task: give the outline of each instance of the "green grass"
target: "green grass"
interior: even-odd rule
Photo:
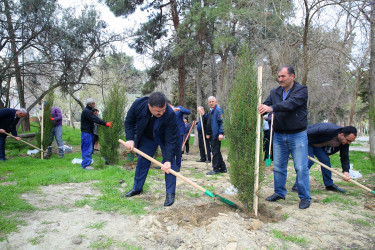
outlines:
[[[357,202],[352,200],[348,197],[343,195],[340,195],[335,193],[333,194],[328,196],[321,200],[322,203],[340,203],[345,205],[356,206],[359,204]]]
[[[375,166],[371,162],[369,153],[356,151],[350,151],[349,153],[349,157],[350,161],[353,165],[353,169],[359,171],[362,175],[366,175],[371,174],[375,172]],[[331,161],[331,165],[332,167],[336,167],[340,172],[342,171],[339,153],[333,154],[335,155],[330,156]]]
[[[193,193],[188,191],[184,193],[188,194],[187,195],[193,198],[197,198],[201,196],[200,195],[199,193]]]
[[[273,232],[273,236],[279,239],[295,243],[301,245],[302,245],[308,242],[307,241],[304,237],[301,237],[293,235],[285,234],[279,230],[273,229],[272,232]]]
[[[106,222],[101,222],[97,223],[91,224],[88,226],[88,228],[93,229],[94,229],[98,230],[103,229],[106,224]]]
[[[206,178],[206,175],[202,173],[198,172],[198,174],[196,171],[194,174],[193,172],[193,177],[197,179],[202,179]]]
[[[53,157],[48,160],[43,160],[30,156],[9,158],[8,161],[0,163],[0,183],[10,183],[0,185],[0,241],[4,240],[9,233],[17,230],[17,226],[23,223],[15,214],[34,212],[37,209],[20,197],[24,193],[31,192],[38,193],[39,187],[49,185],[67,183],[75,183],[97,181],[93,184],[93,188],[99,189],[102,194],[97,197],[87,197],[74,203],[77,207],[90,206],[95,210],[104,211],[114,211],[125,214],[143,214],[146,212],[143,208],[149,204],[145,201],[140,199],[125,199],[121,197],[126,190],[121,190],[119,180],[123,179],[129,188],[133,185],[134,174],[134,170],[130,171],[114,166],[102,166],[102,169],[87,171],[83,170],[80,165],[71,163],[73,158],[81,158],[81,153],[66,154],[64,158]],[[59,209],[63,211],[69,211],[69,208],[62,206],[57,207],[53,205],[47,209]],[[147,192],[149,188],[151,178],[148,178],[144,187]],[[149,176],[155,175],[160,171],[156,170],[149,170]],[[93,155],[95,162],[100,162],[100,156]],[[37,243],[37,238],[33,243]]]
[[[369,227],[373,226],[374,225],[368,222],[369,221],[358,219],[354,219],[356,220],[349,220],[349,223],[353,224],[357,224],[357,225]]]

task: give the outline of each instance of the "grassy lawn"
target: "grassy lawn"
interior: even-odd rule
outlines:
[[[54,184],[87,182],[92,181],[96,181],[93,185],[101,191],[102,195],[95,199],[86,199],[76,202],[75,206],[79,207],[89,204],[94,210],[107,211],[114,211],[126,214],[141,214],[145,213],[144,207],[147,206],[147,202],[137,199],[125,199],[121,198],[122,193],[119,191],[121,186],[119,180],[123,179],[129,188],[133,186],[134,170],[130,171],[118,166],[108,166],[104,165],[104,160],[97,155],[93,155],[94,165],[97,169],[93,171],[86,171],[81,168],[79,164],[72,164],[73,158],[81,158],[81,152],[65,154],[65,157],[61,159],[55,154],[48,160],[40,160],[40,154],[31,156],[26,154],[30,147],[8,137],[6,147],[7,162],[0,162],[0,240],[4,240],[7,234],[16,230],[17,226],[23,223],[19,213],[30,213],[37,209],[22,199],[21,194],[28,192],[37,192],[39,187]],[[63,140],[70,146],[76,146],[80,144],[80,130],[63,126]],[[149,175],[155,175],[159,171],[150,169]],[[126,164],[127,160],[122,160],[119,165],[121,166]],[[149,189],[149,184],[146,180],[145,190]],[[33,143],[31,139],[27,141]]]
[[[21,198],[22,194],[28,192],[38,192],[39,187],[53,184],[74,183],[96,181],[92,185],[99,189],[102,195],[93,199],[83,199],[75,203],[75,206],[80,207],[87,205],[98,211],[113,211],[126,214],[143,214],[147,211],[143,208],[148,205],[146,201],[139,199],[125,199],[121,198],[121,185],[118,181],[122,179],[127,185],[128,189],[133,186],[134,170],[127,170],[122,167],[128,163],[125,159],[121,160],[119,166],[105,166],[102,158],[97,155],[92,156],[95,162],[94,167],[97,169],[93,171],[85,171],[77,164],[72,164],[73,158],[81,158],[81,152],[79,152],[80,138],[80,128],[73,129],[65,126],[63,128],[63,140],[67,146],[75,146],[76,152],[67,154],[61,159],[55,154],[48,160],[41,160],[39,155],[27,156],[27,151],[32,148],[28,146],[9,138],[7,139],[6,152],[8,159],[6,162],[0,162],[0,241],[4,240],[9,233],[17,230],[17,226],[24,224],[22,217],[22,213],[31,213],[37,209]],[[371,184],[375,185],[375,180],[374,176],[375,168],[371,163],[369,154],[361,152],[350,152],[350,158],[355,170],[360,171],[367,184]],[[338,153],[331,157],[332,161],[332,166],[336,168],[341,172],[341,166]],[[343,202],[342,198],[333,193],[323,202]],[[300,243],[304,243],[304,239],[293,236],[290,236],[289,240]],[[155,178],[148,178],[144,189],[147,191]],[[148,176],[157,175],[160,171],[151,169]],[[202,174],[192,174],[198,179],[207,178]],[[201,194],[193,192],[187,194],[192,197],[196,197]],[[227,148],[226,140],[224,140],[222,146],[225,152]],[[211,185],[204,187],[210,191],[216,188]],[[316,178],[321,181],[321,175],[317,172]],[[191,137],[189,143],[193,145],[194,137]],[[275,237],[280,237],[278,232],[274,232]],[[38,128],[32,127],[33,133]],[[103,225],[91,225],[94,227],[99,227]],[[33,141],[25,139],[29,142],[33,143]],[[348,183],[347,186],[355,186]],[[359,191],[367,192],[363,190]]]

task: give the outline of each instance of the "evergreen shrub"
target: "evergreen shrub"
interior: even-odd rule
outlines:
[[[235,78],[230,94],[228,106],[225,112],[225,121],[224,121],[226,137],[228,141],[228,160],[230,164],[230,179],[232,184],[236,187],[238,191],[237,195],[239,200],[243,203],[245,207],[251,209],[253,204],[255,175],[254,173],[255,165],[256,136],[258,92],[257,85],[257,73],[254,69],[254,61],[249,48],[245,46],[241,49],[237,59]],[[265,167],[260,166],[260,180]]]
[[[104,107],[103,116],[103,120],[107,122],[112,122],[113,124],[112,129],[104,126],[98,126],[98,133],[100,146],[100,150],[101,154],[105,159],[108,164],[113,165],[118,163],[119,159],[119,152],[118,154],[119,144],[118,139],[123,138],[124,131],[125,109],[127,101],[126,97],[125,86],[120,86],[119,84],[115,84],[110,91],[105,103]]]
[[[41,148],[41,144],[43,146],[43,150],[46,150],[49,145],[51,138],[53,132],[54,126],[53,122],[50,120],[51,116],[51,110],[53,106],[54,100],[54,94],[53,92],[49,92],[49,93],[46,97],[43,104],[44,105],[43,112],[43,140],[41,143],[41,123],[40,125],[37,133],[36,134],[36,139],[38,147]]]

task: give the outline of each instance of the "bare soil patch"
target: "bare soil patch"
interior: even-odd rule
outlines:
[[[327,202],[327,198],[332,197],[332,193],[328,193],[315,177],[311,176],[311,190],[323,190],[314,195],[311,207],[305,210],[298,209],[299,200],[297,194],[289,192],[286,199],[273,203],[264,201],[265,197],[273,193],[273,179],[271,169],[267,169],[267,173],[260,192],[258,219],[251,213],[233,209],[218,200],[206,196],[188,184],[178,180],[175,205],[164,208],[165,188],[163,175],[149,177],[154,179],[153,184],[148,190],[135,198],[149,201],[147,213],[141,216],[127,215],[112,212],[108,213],[93,210],[90,206],[76,207],[74,202],[85,199],[94,199],[101,193],[93,186],[93,182],[85,183],[69,183],[40,187],[39,192],[23,194],[22,198],[39,209],[33,213],[21,214],[26,224],[19,227],[18,232],[11,233],[6,241],[0,242],[0,249],[127,249],[131,247],[139,247],[143,249],[300,249],[340,249],[344,248],[375,249],[375,206],[374,197],[364,191],[359,195],[351,195],[351,190],[358,192],[356,187],[347,187],[347,195],[333,194],[339,201]],[[211,164],[197,163],[197,154],[193,149],[190,155],[184,155],[181,173],[198,184],[206,187],[215,186],[215,192],[237,203],[235,196],[223,194],[230,185],[228,174],[211,177],[204,174],[211,169]],[[294,170],[289,169],[288,190],[290,190],[294,179]],[[252,224],[259,222],[260,228],[252,231]],[[134,166],[123,166],[130,169]],[[123,192],[128,191],[128,186]]]

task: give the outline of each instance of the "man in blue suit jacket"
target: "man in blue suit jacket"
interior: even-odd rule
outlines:
[[[143,97],[138,99],[133,103],[128,112],[125,121],[125,131],[127,140],[125,144],[126,148],[132,150],[135,146],[141,151],[152,157],[153,157],[159,144],[162,152],[164,166],[161,169],[165,172],[166,190],[166,199],[163,206],[170,206],[174,203],[176,184],[176,177],[168,172],[169,169],[177,170],[175,159],[178,152],[179,140],[179,130],[177,124],[176,116],[172,108],[167,104],[167,100],[164,94],[160,92],[154,92],[148,97]],[[143,186],[147,177],[151,162],[138,154],[138,159],[135,174],[133,188],[124,197],[131,197],[139,194],[143,192]]]
[[[168,101],[169,106],[172,108],[176,115],[178,127],[179,129],[179,148],[176,158],[177,171],[179,171],[181,167],[182,150],[183,138],[183,137],[185,133],[185,124],[183,118],[184,115],[188,115],[191,113],[190,110],[186,109],[181,106],[174,106]]]
[[[15,136],[17,141],[21,140],[21,138],[17,136],[17,131],[16,126],[21,118],[27,116],[27,112],[26,109],[22,108],[17,110],[18,109],[3,108],[5,109],[0,110],[0,161],[4,161],[6,160],[5,153],[5,147],[6,139],[7,135],[3,132],[11,133]]]
[[[309,125],[307,129],[308,143],[308,153],[310,157],[316,156],[320,162],[330,167],[331,165],[329,156],[339,151],[340,151],[340,157],[342,169],[345,176],[344,180],[348,181],[350,178],[349,171],[350,167],[349,154],[349,146],[356,138],[357,134],[357,130],[355,127],[351,126],[342,127],[331,123],[318,123]],[[321,169],[324,183],[326,190],[344,193],[347,191],[334,184],[331,177],[332,172],[322,167]],[[298,192],[298,189],[295,183],[291,191]],[[309,159],[308,168],[310,169],[314,162]]]
[[[221,142],[224,138],[224,112],[222,108],[218,105],[214,96],[210,96],[208,99],[208,103],[210,110],[209,117],[207,123],[207,134],[205,138],[210,139],[211,145],[212,154],[213,154],[212,158],[212,162],[213,170],[205,174],[210,175],[221,173],[227,173],[226,165],[223,159],[221,152]]]

